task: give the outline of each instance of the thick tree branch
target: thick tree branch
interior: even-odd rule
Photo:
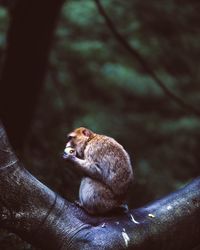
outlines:
[[[103,217],[92,217],[88,215],[81,209],[60,197],[32,176],[22,165],[18,160],[10,148],[4,129],[0,125],[0,226],[14,232],[27,241],[43,249],[54,250],[59,249],[63,250],[70,249],[121,249],[125,248],[132,249],[160,249],[179,250],[190,249],[200,244],[200,177],[184,188],[144,207],[135,210],[131,210],[128,214],[115,215]]]
[[[146,73],[150,75],[152,79],[156,82],[166,95],[176,103],[183,108],[198,116],[200,116],[200,110],[188,103],[183,99],[179,96],[174,93],[168,88],[166,86],[164,82],[157,76],[155,72],[151,67],[149,63],[147,63],[143,56],[135,49],[131,46],[123,36],[117,29],[110,17],[107,14],[105,10],[100,1],[101,0],[94,0],[95,3],[99,12],[104,19],[107,26],[110,30],[116,39],[129,53],[132,57],[138,61],[145,71]]]

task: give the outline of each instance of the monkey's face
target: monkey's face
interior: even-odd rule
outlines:
[[[71,147],[75,149],[76,153],[76,155],[80,158],[84,158],[84,151],[87,144],[87,143],[94,134],[93,132],[86,128],[85,128],[82,127],[75,130],[69,134],[67,140],[66,147]]]

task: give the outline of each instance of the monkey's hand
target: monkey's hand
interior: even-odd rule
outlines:
[[[73,161],[74,159],[75,157],[76,159],[76,153],[75,149],[74,149],[70,147],[66,147],[63,154],[63,158],[66,159]]]
[[[70,154],[66,154],[65,151],[63,154],[63,158],[66,160],[75,161],[76,156]]]
[[[67,155],[67,158],[65,159],[69,159],[73,164],[74,162],[74,166],[79,170],[85,175],[98,180],[102,180],[102,171],[98,164],[94,162],[90,161],[89,161],[86,159],[81,159],[75,156],[71,155]]]

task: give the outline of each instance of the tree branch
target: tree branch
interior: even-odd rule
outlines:
[[[135,210],[130,210],[128,214],[114,215],[102,217],[93,217],[88,215],[81,209],[59,196],[32,176],[21,164],[11,149],[6,135],[2,126],[0,126],[0,226],[14,232],[27,241],[43,249],[53,250],[88,249],[124,249],[124,248],[141,250],[150,249],[161,249],[178,250],[191,249],[200,244],[200,239],[199,235],[200,231],[200,178],[196,179],[190,185],[146,206]]]
[[[166,87],[164,82],[159,78],[151,67],[146,61],[140,53],[130,45],[120,32],[118,31],[113,22],[107,14],[104,8],[100,2],[100,0],[94,0],[95,3],[100,14],[104,19],[107,26],[110,30],[118,42],[129,52],[132,57],[138,61],[145,71],[145,72],[151,76],[151,77],[169,98],[173,100],[176,104],[198,116],[200,116],[200,110],[188,103],[183,99],[179,96],[174,93],[168,88]]]

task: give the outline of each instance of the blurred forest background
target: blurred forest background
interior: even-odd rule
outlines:
[[[130,1],[114,0],[102,0],[101,2],[118,32],[122,34],[125,40],[140,56],[134,55],[124,47],[123,41],[119,42],[106,23],[93,0],[69,0],[63,3],[57,22],[50,51],[46,77],[40,92],[35,111],[32,115],[30,128],[26,136],[22,147],[16,148],[20,157],[30,172],[52,189],[73,202],[77,197],[80,179],[80,175],[74,172],[71,166],[67,165],[62,159],[62,154],[65,144],[67,133],[78,126],[85,126],[99,133],[108,135],[118,140],[130,154],[135,174],[135,181],[130,191],[130,207],[139,207],[152,200],[163,196],[185,184],[200,174],[200,83],[200,48],[200,1],[174,0],[162,1],[156,0],[146,1],[134,0]],[[6,38],[13,7],[0,6],[0,63],[2,69],[6,56],[7,40]],[[0,235],[0,250],[34,249],[30,245],[23,242],[12,234],[2,231]],[[167,92],[162,89],[152,76],[151,69],[167,88],[193,107],[186,108],[182,102],[178,102]]]

